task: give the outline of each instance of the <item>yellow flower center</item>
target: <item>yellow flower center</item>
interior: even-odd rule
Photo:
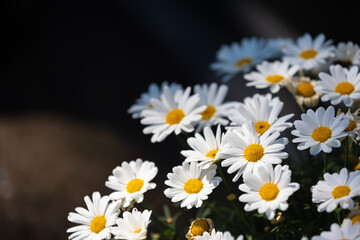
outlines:
[[[215,159],[215,157],[219,149],[214,149],[210,151],[206,154],[206,157]]]
[[[354,171],[359,170],[360,170],[360,162],[354,167]]]
[[[208,120],[213,116],[216,111],[216,108],[214,106],[210,105],[208,105],[206,109],[201,113],[200,113],[202,116],[202,120]]]
[[[343,95],[348,95],[350,94],[355,90],[354,85],[348,82],[341,82],[335,87],[335,91],[340,94]]]
[[[357,126],[355,121],[354,121],[350,119],[349,120],[349,124],[345,130],[343,131],[348,132],[353,131],[356,127]]]
[[[190,194],[194,194],[198,193],[202,190],[203,186],[203,181],[197,178],[191,178],[193,179],[189,179],[186,183],[185,181],[184,188],[185,192]]]
[[[350,194],[351,190],[348,186],[344,185],[340,185],[340,186],[335,187],[333,191],[332,192],[333,197],[336,199],[341,198]]]
[[[355,224],[356,222],[360,222],[360,214],[357,214],[351,217],[352,224]]]
[[[136,230],[135,229],[134,233],[140,233],[142,229],[140,228]]]
[[[106,218],[103,216],[98,216],[96,217],[91,221],[90,228],[93,233],[98,233],[100,232],[105,228],[106,224]]]
[[[261,198],[265,200],[266,201],[270,201],[275,200],[280,191],[277,185],[269,182],[269,183],[264,184],[260,189],[259,193]]]
[[[324,126],[320,126],[313,131],[312,136],[312,137],[314,140],[322,143],[327,141],[332,135],[332,130],[328,127]]]
[[[300,95],[304,97],[311,97],[316,94],[315,93],[314,88],[312,84],[307,82],[303,82],[305,83],[302,83],[298,85],[296,90],[298,95]]]
[[[262,134],[266,132],[271,126],[267,121],[259,121],[254,124],[256,132],[259,134]]]
[[[271,75],[267,76],[265,80],[267,81],[275,84],[278,83],[284,79],[284,76],[277,74],[275,75]]]
[[[307,60],[310,59],[315,58],[318,52],[316,50],[312,49],[307,49],[300,53],[300,57]]]
[[[150,103],[149,102],[148,107],[149,109],[153,109],[153,105]]]
[[[168,113],[165,120],[167,124],[169,124],[171,125],[180,123],[181,121],[185,116],[184,112],[180,109],[174,109]]]
[[[239,60],[235,63],[236,68],[237,67],[242,67],[243,65],[250,64],[252,63],[252,59],[250,58],[243,58]]]
[[[133,180],[129,181],[126,187],[126,189],[128,193],[132,193],[140,191],[144,184],[144,181],[141,179],[135,178],[137,179],[131,179]]]
[[[208,232],[210,227],[207,221],[203,219],[199,219],[194,221],[191,227],[191,230],[190,230],[194,237],[195,236],[202,236],[204,232]]]
[[[244,156],[247,161],[252,162],[256,162],[260,160],[264,155],[264,148],[260,145],[255,143],[247,146],[244,151]]]

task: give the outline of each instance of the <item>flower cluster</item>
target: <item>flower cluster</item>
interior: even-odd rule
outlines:
[[[360,63],[360,47],[352,42],[340,43],[336,46],[321,33],[313,39],[308,33],[295,40],[283,38],[270,39],[246,38],[240,42],[222,46],[217,53],[217,60],[209,67],[223,77],[222,81],[227,82],[241,73],[245,86],[269,90],[269,93],[247,96],[241,101],[226,101],[228,85],[214,83],[183,87],[179,84],[164,82],[160,85],[153,83],[127,111],[144,126],[143,134],[151,134],[151,143],[162,142],[173,133],[187,144],[180,153],[183,157],[182,164],[173,167],[164,183],[165,189],[164,194],[179,212],[173,215],[168,207],[164,207],[165,216],[157,217],[144,207],[144,194],[157,186],[152,182],[159,171],[153,162],[140,160],[125,162],[115,168],[105,185],[114,192],[102,198],[96,191],[91,199],[85,196],[86,208],[75,208],[76,213],[70,213],[68,220],[81,225],[68,229],[70,239],[147,239],[182,239],[184,235],[189,240],[217,239],[230,240],[255,239],[309,239],[360,239],[360,164],[359,160],[360,148],[357,142],[360,138],[360,75],[358,67]],[[277,95],[281,89],[286,89],[295,98],[286,101],[295,103],[303,113],[294,119],[295,113],[283,113],[284,102]],[[196,217],[192,217],[185,228],[175,221],[189,208],[196,212]],[[148,228],[151,216],[157,226],[150,235]],[[334,105],[340,105],[336,111]]]

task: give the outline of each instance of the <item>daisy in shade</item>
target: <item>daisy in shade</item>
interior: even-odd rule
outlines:
[[[263,134],[271,127],[272,130],[282,132],[287,128],[292,127],[292,123],[286,122],[290,118],[295,114],[290,114],[283,116],[279,118],[278,116],[282,110],[284,104],[280,101],[278,97],[272,98],[272,94],[262,95],[256,94],[252,97],[245,98],[244,103],[241,103],[234,109],[229,113],[229,118],[232,122],[232,125],[236,125],[240,126],[250,121],[254,123],[255,129],[258,134]]]
[[[128,207],[132,201],[136,201],[138,203],[142,202],[144,198],[144,193],[147,191],[155,188],[156,184],[150,181],[157,175],[158,170],[153,162],[145,161],[140,160],[142,159],[137,159],[136,161],[124,162],[113,170],[113,175],[109,176],[108,181],[104,184],[111,189],[115,191],[109,195],[112,200],[123,200],[123,206]]]
[[[358,44],[354,44],[354,43],[350,41],[346,43],[342,42],[338,43],[335,54],[335,58],[334,60],[341,63],[346,66],[355,65],[359,65],[360,63],[360,48]]]
[[[342,224],[341,226],[336,223],[333,223],[330,228],[331,231],[325,231],[321,232],[320,236],[316,236],[312,237],[312,240],[360,240],[360,234],[359,236],[360,227],[360,223],[355,223],[357,224],[352,225],[351,220],[347,219],[344,219]]]
[[[202,204],[203,200],[208,199],[208,196],[213,190],[221,181],[221,177],[215,177],[216,171],[216,167],[217,166],[213,165],[206,169],[201,168],[196,162],[189,163],[183,162],[182,166],[177,166],[173,168],[173,172],[167,174],[168,180],[165,181],[165,184],[170,187],[164,191],[165,196],[171,199],[172,202],[177,202],[181,201],[180,207],[190,209],[193,207],[199,208]]]
[[[265,61],[260,64],[256,66],[257,71],[254,71],[248,74],[244,75],[244,78],[249,81],[245,86],[254,86],[258,89],[270,88],[271,93],[275,93],[279,92],[280,88],[287,85],[291,82],[294,75],[298,70],[298,66],[289,66],[290,63],[277,61],[273,62],[269,62]]]
[[[68,233],[72,233],[69,237],[69,239],[79,240],[82,239],[91,239],[93,240],[110,239],[111,235],[110,231],[113,226],[118,218],[118,210],[120,207],[121,201],[109,203],[110,199],[108,196],[101,197],[99,192],[94,192],[92,196],[92,201],[87,195],[84,199],[87,206],[87,210],[81,207],[75,208],[76,213],[70,212],[68,216],[69,221],[74,223],[81,224],[78,226],[72,227],[67,230]]]
[[[124,212],[122,218],[119,218],[116,222],[117,226],[112,228],[112,232],[115,237],[115,239],[134,240],[147,239],[147,229],[150,222],[150,218],[152,211],[144,210],[143,212],[139,212],[135,207],[131,212]]]
[[[245,38],[239,43],[234,42],[230,46],[224,45],[218,50],[217,55],[217,62],[211,64],[210,67],[212,70],[216,71],[218,75],[224,75],[221,80],[226,83],[238,73],[243,72],[245,73],[250,71],[252,67],[271,57],[274,51],[267,45],[265,40],[256,38]]]
[[[297,39],[296,44],[288,44],[286,48],[284,48],[284,55],[283,60],[291,64],[300,66],[300,69],[309,70],[317,68],[326,63],[327,59],[328,59],[334,56],[335,48],[332,44],[332,41],[330,40],[325,41],[325,37],[323,33],[312,39],[311,35],[307,33]]]
[[[193,150],[185,150],[181,151],[181,154],[186,157],[185,162],[199,162],[199,166],[204,166],[202,167],[207,168],[216,162],[220,161],[219,154],[219,150],[222,145],[222,134],[220,125],[218,125],[216,133],[216,137],[210,127],[205,127],[203,131],[204,137],[196,132],[194,137],[187,138],[187,142]]]
[[[287,200],[293,193],[299,189],[299,183],[290,183],[291,179],[291,171],[287,165],[282,166],[277,164],[274,169],[271,164],[267,164],[258,168],[258,171],[253,173],[244,173],[244,183],[239,186],[239,190],[246,192],[239,197],[240,202],[246,202],[245,211],[252,211],[257,209],[259,213],[265,213],[268,219],[270,220],[274,218],[276,209],[283,211],[287,210],[288,206]]]
[[[227,231],[225,232],[216,231],[214,228],[211,232],[212,233],[207,232],[203,232],[205,233],[201,236],[197,236],[196,239],[197,240],[234,240],[234,238],[231,234],[231,233]],[[243,236],[241,235],[235,240],[243,240]]]
[[[291,133],[298,138],[293,138],[293,143],[300,143],[297,147],[297,149],[302,150],[310,148],[310,155],[317,155],[321,151],[326,153],[330,153],[333,147],[337,148],[341,146],[339,139],[348,135],[345,131],[349,124],[349,119],[343,119],[343,113],[335,117],[335,111],[333,106],[329,106],[326,110],[322,107],[318,108],[315,113],[311,108],[305,113],[301,114],[301,120],[296,120],[294,123],[296,130],[291,131]]]
[[[223,125],[227,125],[229,121],[226,118],[228,111],[234,107],[234,103],[230,102],[231,103],[223,103],[227,93],[228,89],[227,85],[221,85],[219,86],[215,83],[211,83],[210,85],[206,84],[200,85],[194,85],[194,92],[200,95],[199,106],[206,105],[207,107],[202,113],[201,111],[202,118],[196,130],[198,132],[206,126],[210,126],[219,124]]]
[[[178,90],[183,88],[180,84],[174,83],[169,84],[166,80],[160,86],[155,83],[151,83],[148,88],[148,92],[142,93],[140,97],[140,98],[137,99],[135,104],[134,104],[128,109],[128,113],[131,114],[133,119],[136,119],[141,117],[141,112],[144,110],[148,109],[152,109],[153,107],[150,102],[150,99],[155,98],[159,99],[162,93],[165,86],[169,87],[169,88],[173,94]]]
[[[283,52],[286,47],[290,44],[293,44],[293,40],[289,38],[284,38],[278,37],[280,38],[273,38],[267,39],[267,44],[270,49],[271,53],[272,51],[271,58],[279,58],[283,56]]]
[[[190,132],[194,131],[194,125],[198,123],[202,118],[201,114],[206,108],[206,106],[198,106],[200,99],[199,95],[197,94],[190,96],[191,87],[189,87],[184,90],[186,91],[178,90],[174,95],[169,88],[165,86],[160,99],[151,98],[150,102],[153,107],[154,108],[142,111],[143,118],[140,122],[145,125],[151,125],[144,128],[143,133],[146,134],[153,134],[150,142],[162,142],[167,136],[173,132],[177,135],[181,133],[181,131]]]
[[[261,135],[258,135],[253,124],[249,122],[241,127],[241,129],[237,128],[231,129],[225,134],[225,139],[227,146],[221,149],[219,156],[220,158],[224,159],[221,163],[221,167],[229,167],[227,171],[229,174],[236,173],[233,179],[235,183],[243,173],[256,171],[261,166],[265,165],[266,163],[277,164],[281,163],[282,159],[286,159],[289,155],[287,153],[282,151],[288,142],[287,138],[282,138],[278,139],[281,133],[277,132],[272,133],[268,132]]]
[[[349,120],[349,124],[345,130],[343,131],[347,132],[349,137],[355,142],[356,142],[356,137],[360,130],[360,119],[359,114],[360,108],[353,113],[352,114],[350,109],[349,108],[345,115],[343,115],[343,118]],[[338,115],[342,114],[342,110],[339,108],[337,112],[337,116]]]
[[[306,77],[300,77],[292,81],[288,86],[289,91],[293,94],[296,100],[296,101],[302,110],[304,111],[304,106],[311,108],[315,107],[318,105],[320,98],[322,94],[318,92],[315,91],[315,86],[317,85],[317,81],[315,80],[310,80],[310,78]]]
[[[210,233],[214,227],[214,225],[211,219],[209,218],[197,218],[192,222],[186,235],[186,238],[189,240],[195,240],[197,236],[201,236],[206,232]]]
[[[318,211],[322,212],[326,210],[326,212],[331,212],[335,210],[339,204],[342,209],[350,209],[354,208],[354,203],[352,199],[353,198],[360,195],[360,171],[351,172],[348,174],[347,168],[342,168],[339,174],[338,173],[330,174],[325,172],[324,177],[325,181],[321,180],[314,186],[311,187],[312,197],[312,201],[315,203],[321,203],[318,207]]]
[[[360,100],[360,75],[358,71],[358,67],[356,66],[351,67],[350,70],[344,68],[339,65],[331,65],[330,68],[330,75],[323,72],[319,73],[320,80],[314,90],[323,94],[321,100],[325,102],[330,100],[332,105],[336,105],[342,102],[348,107],[352,106],[354,100]]]
[[[359,223],[360,223],[360,209],[358,203],[357,206],[351,210],[349,214],[349,218],[351,219],[352,223],[352,224]]]

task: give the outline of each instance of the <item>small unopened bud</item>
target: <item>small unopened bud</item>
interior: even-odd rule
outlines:
[[[270,226],[265,226],[264,229],[265,234],[266,233],[270,231],[271,230]]]
[[[169,225],[170,224],[173,222],[173,218],[170,217],[166,219],[166,221]]]
[[[228,195],[227,194],[227,199],[228,201],[232,201],[236,199],[236,194],[232,193]]]

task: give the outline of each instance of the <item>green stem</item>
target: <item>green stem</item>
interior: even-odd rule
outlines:
[[[217,169],[220,176],[221,177],[226,189],[227,189],[230,194],[232,193],[231,187],[230,186],[227,181],[227,179],[226,179],[221,167],[220,163],[217,164]]]
[[[216,214],[228,223],[232,225],[234,225],[232,222],[231,223],[227,217],[226,217],[221,213],[213,206],[206,201],[203,201],[207,206],[208,207]]]
[[[325,174],[327,171],[327,153],[324,152],[323,154],[324,162],[324,166],[323,173]]]
[[[348,139],[349,140],[347,136],[345,139],[345,161],[344,166],[346,169],[347,165],[349,150],[349,143]]]

